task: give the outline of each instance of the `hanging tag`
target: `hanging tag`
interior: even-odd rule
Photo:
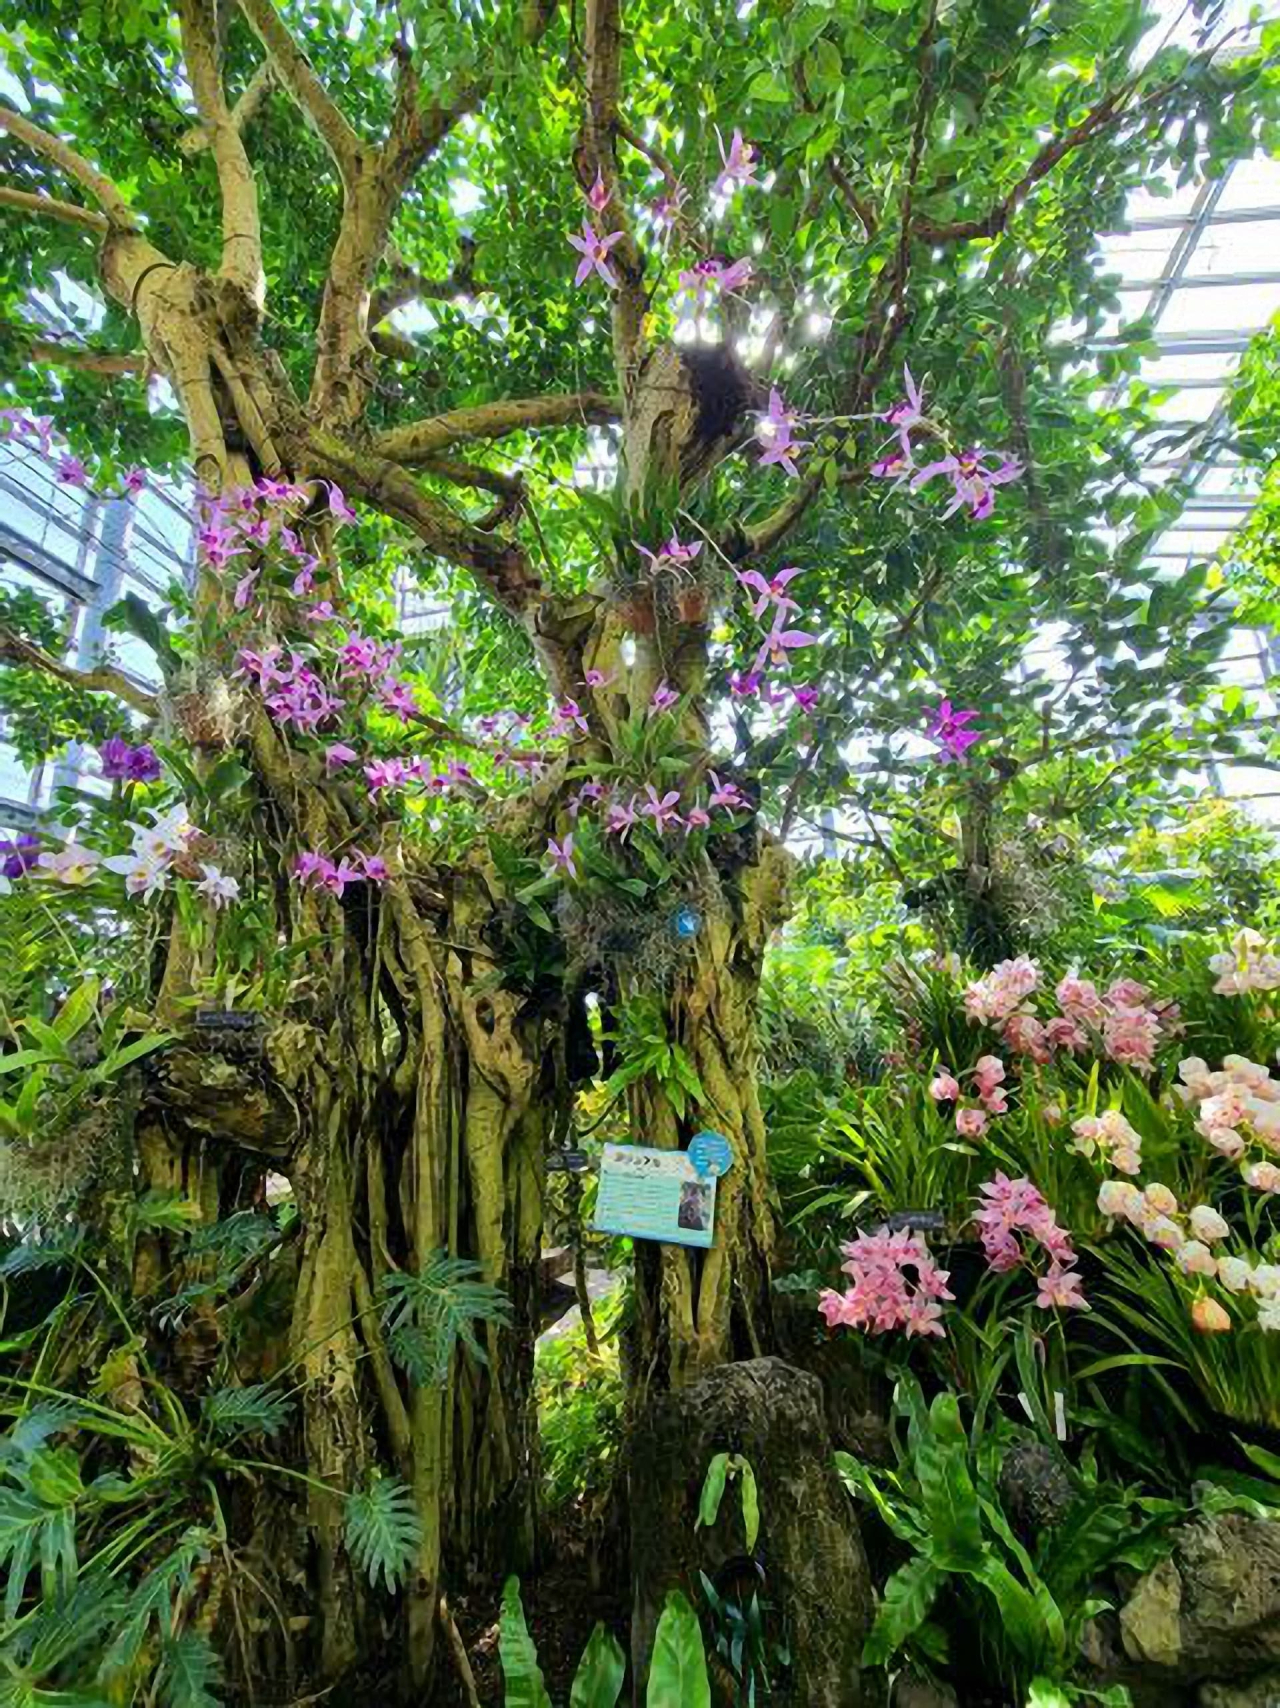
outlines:
[[[1029,1420],[1034,1424],[1036,1420],[1034,1411],[1025,1392],[1019,1392],[1016,1397]]]
[[[1055,1391],[1054,1397],[1055,1415],[1055,1430],[1058,1441],[1064,1443],[1067,1439],[1067,1432],[1064,1395],[1061,1391]]]

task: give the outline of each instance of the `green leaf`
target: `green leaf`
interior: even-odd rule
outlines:
[[[66,1064],[72,1060],[62,1037],[55,1028],[36,1016],[28,1016],[23,1022],[24,1029],[36,1039],[40,1047],[53,1062]]]
[[[1280,1481],[1280,1456],[1255,1443],[1240,1441],[1239,1444],[1248,1459],[1270,1476]]]
[[[417,1385],[441,1387],[447,1383],[453,1354],[460,1343],[480,1365],[489,1361],[476,1333],[476,1324],[509,1325],[512,1305],[504,1291],[485,1280],[482,1266],[473,1261],[436,1252],[428,1259],[419,1276],[398,1270],[385,1276],[382,1283],[383,1317],[389,1353]]]
[[[195,1629],[187,1629],[175,1637],[165,1637],[161,1647],[160,1693],[165,1708],[219,1708],[219,1698],[213,1693],[221,1678],[220,1662],[207,1637]]]
[[[753,1552],[759,1535],[760,1517],[758,1487],[753,1468],[747,1460],[743,1458],[739,1460],[742,1485],[741,1493],[746,1549],[748,1553]]]
[[[201,1403],[202,1418],[210,1433],[219,1440],[227,1441],[254,1434],[273,1436],[278,1435],[290,1419],[292,1405],[284,1395],[271,1392],[266,1383],[245,1386],[220,1389],[204,1397]]]
[[[944,1391],[933,1400],[927,1424],[916,1447],[915,1469],[920,1485],[922,1504],[931,1539],[930,1552],[936,1563],[948,1570],[973,1571],[982,1565],[984,1554],[981,1511],[968,1464],[968,1443],[961,1423],[956,1395]]]
[[[656,1632],[646,1698],[646,1708],[710,1708],[711,1700],[702,1633],[695,1611],[684,1594],[677,1589],[669,1593]]]
[[[863,1665],[878,1666],[886,1664],[920,1627],[928,1616],[944,1578],[944,1571],[925,1555],[919,1554],[895,1571],[886,1582],[877,1616],[863,1649]]]
[[[347,1495],[345,1533],[347,1546],[356,1565],[376,1588],[380,1575],[388,1591],[395,1591],[416,1558],[422,1539],[421,1524],[411,1489],[398,1479],[377,1476],[366,1490]]]
[[[713,1526],[717,1519],[728,1476],[729,1454],[724,1451],[713,1456],[708,1466],[701,1492],[696,1528]]]
[[[573,1682],[570,1697],[570,1708],[615,1708],[625,1678],[626,1662],[622,1648],[602,1622],[597,1622],[585,1649]]]
[[[100,982],[95,978],[85,979],[67,998],[53,1022],[53,1030],[64,1043],[69,1043],[85,1028],[94,1017],[100,993]]]
[[[536,1648],[528,1631],[520,1596],[519,1578],[511,1576],[504,1585],[499,1623],[499,1651],[505,1685],[505,1708],[553,1708],[537,1659]]]

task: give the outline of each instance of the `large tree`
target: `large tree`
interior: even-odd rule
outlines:
[[[15,621],[0,643],[18,673],[54,669],[75,690],[121,690],[158,729],[208,844],[242,885],[238,913],[177,899],[150,999],[179,1037],[150,1074],[135,1133],[141,1187],[199,1189],[212,1220],[251,1203],[269,1167],[289,1175],[300,1215],[285,1346],[237,1369],[249,1381],[286,1363],[302,1375],[304,1470],[320,1605],[302,1670],[323,1684],[377,1655],[380,1609],[354,1578],[333,1490],[359,1489],[380,1462],[411,1485],[420,1539],[405,1598],[409,1676],[426,1678],[447,1564],[529,1546],[533,1481],[529,1382],[545,1147],[595,1063],[586,1004],[598,997],[635,1139],[673,1148],[709,1124],[735,1146],[709,1253],[646,1245],[637,1256],[630,1368],[639,1393],[769,1345],[772,1232],[752,1021],[764,944],[786,915],[785,827],[858,717],[859,693],[888,670],[978,539],[1030,577],[1071,577],[1072,529],[1087,524],[1045,352],[1055,323],[1078,311],[1095,327],[1108,301],[1088,255],[1130,188],[1171,167],[1187,174],[1253,147],[1265,78],[1256,60],[1197,48],[1134,56],[1149,20],[1123,0],[1026,6],[997,0],[687,6],[616,0],[498,6],[42,0],[1,10],[13,103],[0,112],[5,319],[15,405],[49,414],[104,482],[128,459],[191,469],[203,495],[200,565],[154,700],[109,670],[77,682]],[[513,1328],[485,1327],[488,1362],[455,1351],[446,1383],[416,1380],[405,1335],[442,1254],[476,1260],[513,1302]],[[185,1025],[251,907],[259,968],[292,968],[251,1069]],[[461,637],[389,663],[385,586],[403,568],[451,600]],[[920,490],[882,459],[904,360],[928,383],[922,409],[900,411],[917,463],[952,460]],[[32,294],[61,279],[78,283],[106,309],[69,340],[34,324]],[[961,447],[985,442],[1007,452],[994,515]],[[751,665],[773,625],[801,640]],[[357,786],[334,745],[383,770]],[[134,1256],[137,1297],[155,1281],[145,1244]],[[590,430],[605,430],[594,476],[580,466]],[[377,863],[336,878],[352,847]]]

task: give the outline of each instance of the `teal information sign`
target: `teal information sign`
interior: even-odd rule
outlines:
[[[606,1144],[603,1151],[594,1224],[597,1231],[668,1243],[708,1248],[713,1241],[716,1185],[716,1175],[700,1173],[688,1152]]]
[[[719,1177],[727,1173],[733,1163],[733,1150],[730,1141],[721,1134],[707,1129],[695,1135],[688,1148],[688,1155],[699,1175]]]

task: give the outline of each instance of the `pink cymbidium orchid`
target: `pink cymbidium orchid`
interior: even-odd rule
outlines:
[[[752,570],[734,572],[741,585],[757,595],[751,611],[754,617],[760,619],[771,604],[776,605],[780,613],[787,610],[800,611],[801,605],[787,595],[786,588],[792,580],[802,573],[801,568],[793,566],[784,569],[768,580],[758,571]]]
[[[583,256],[575,273],[574,286],[582,286],[594,271],[609,288],[617,288],[617,279],[609,265],[610,250],[624,236],[621,230],[601,236],[595,230],[588,219],[584,217],[581,235],[569,234],[568,241]]]
[[[995,488],[1019,478],[1024,472],[1023,466],[1015,459],[1004,457],[994,469],[987,466],[985,453],[980,448],[972,448],[957,455],[950,455],[921,467],[911,480],[911,490],[917,490],[936,476],[945,475],[951,480],[954,496],[941,518],[946,520],[962,508],[968,508],[972,520],[982,520],[993,514]]]
[[[741,130],[734,128],[728,153],[717,130],[717,142],[722,162],[722,169],[713,186],[713,194],[721,196],[732,194],[738,186],[750,186],[763,187],[754,172],[759,159],[758,151],[750,144],[744,141]]]

